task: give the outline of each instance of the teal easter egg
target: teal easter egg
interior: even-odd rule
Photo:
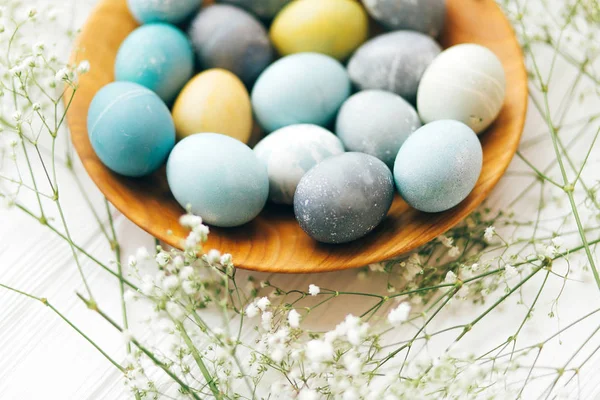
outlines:
[[[175,24],[181,23],[188,19],[191,15],[201,7],[202,0],[127,0],[128,7],[131,13],[138,22],[142,24],[156,22],[165,22]]]
[[[125,176],[138,177],[152,173],[162,165],[175,143],[175,127],[169,111],[165,104],[155,93],[140,85],[128,82],[114,82],[102,88],[94,97],[88,110],[87,126],[90,142],[100,160],[110,169]]]
[[[306,172],[326,158],[344,153],[344,147],[341,141],[332,133],[324,128],[309,124],[298,124],[282,128],[268,135],[255,146],[254,150],[259,159],[266,165],[269,177],[270,189],[269,199],[275,203],[292,204],[297,185]]]
[[[336,125],[336,133],[348,151],[362,152],[376,157],[384,162],[391,170],[400,147],[408,137],[412,133],[422,125],[415,108],[401,97],[393,93],[379,90],[366,90],[351,96],[343,105],[338,115]]]
[[[191,45],[184,33],[175,27],[167,24],[148,24],[134,30],[121,45],[117,54],[115,65],[115,77],[117,81],[125,81],[134,82],[153,90],[167,103],[171,102],[191,77],[194,71],[194,58]]]
[[[282,58],[271,65],[260,75],[252,91],[252,103],[256,118],[260,124],[266,131],[270,132],[289,125],[298,124],[313,124],[321,126],[326,126],[334,119],[341,105],[351,95],[351,86],[350,79],[344,67],[336,60],[326,55],[314,53],[299,53]]]
[[[202,217],[206,223],[221,227],[230,227],[242,225],[254,219],[263,208],[267,200],[269,191],[269,181],[266,168],[251,149],[243,143],[226,135],[211,133],[202,133],[189,136],[180,141],[171,152],[167,164],[167,178],[169,186],[175,198],[183,208],[191,207],[191,212]]]
[[[447,210],[459,204],[471,193],[480,175],[482,167],[482,148],[477,136],[473,130],[461,122],[450,120],[440,120],[423,126],[415,132],[405,141],[397,155],[394,167],[394,178],[399,193],[409,205],[421,211],[428,212],[439,212]]]

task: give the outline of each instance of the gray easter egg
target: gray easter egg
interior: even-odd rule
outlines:
[[[465,199],[473,189],[480,175],[482,168],[482,148],[478,138],[474,131],[466,125],[460,122],[452,120],[441,120],[425,125],[410,136],[403,145],[398,153],[394,168],[394,178],[399,193],[409,205],[421,211],[428,212],[439,212],[447,210],[457,205]]]
[[[366,9],[371,16],[389,30],[398,30],[402,29],[419,31],[434,37],[438,36],[443,27],[446,13],[446,9],[445,0],[363,0]]]
[[[326,129],[316,125],[308,124],[298,124],[282,128],[268,135],[255,146],[254,151],[258,158],[267,167],[270,188],[269,199],[275,203],[288,204],[293,204],[293,199],[298,183],[307,171],[326,158],[344,153],[344,147],[341,141],[332,133]]]
[[[349,98],[343,105],[337,117],[336,132],[347,150],[365,153],[376,157],[384,162],[392,170],[396,156],[400,148],[409,135],[421,126],[421,122],[415,108],[401,97],[393,93],[377,90],[367,90],[358,93]]]
[[[256,18],[247,12],[237,7],[219,4],[204,8],[191,23],[189,34],[200,65],[201,69],[219,68],[227,69],[235,74],[247,85],[251,85],[265,68],[270,64],[273,58],[273,52],[266,29]]]
[[[440,46],[430,37],[422,33],[409,31],[397,31],[378,36],[368,41],[359,48],[350,60],[348,66],[348,71],[353,83],[361,90],[376,89],[393,92],[414,103],[420,81],[426,69],[441,51]]]
[[[272,20],[278,12],[286,5],[292,1],[290,0],[217,0],[217,3],[226,3],[243,8],[264,20]]]
[[[344,243],[360,238],[367,234],[383,221],[393,201],[394,189],[392,174],[385,164],[377,158],[363,153],[350,152],[329,158],[318,164],[302,177],[298,185],[294,198],[294,210],[296,218],[303,230],[310,236],[318,241],[326,243]]]

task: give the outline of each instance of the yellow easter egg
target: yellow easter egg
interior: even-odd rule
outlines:
[[[230,72],[222,69],[210,69],[197,75],[187,83],[179,95],[173,107],[172,114],[178,139],[181,139],[191,134],[207,132],[224,134],[247,143],[251,134],[253,121],[249,95],[245,87],[239,78]]]
[[[316,52],[325,54],[341,60],[347,59],[368,37],[368,17],[360,3],[354,0],[296,0],[287,5],[276,17],[271,26],[270,35],[272,42],[281,55],[286,55],[302,52]]]

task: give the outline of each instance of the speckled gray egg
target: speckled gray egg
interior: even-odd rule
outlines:
[[[293,204],[293,199],[298,183],[307,171],[326,158],[344,153],[344,147],[341,141],[333,133],[319,126],[310,124],[298,124],[282,128],[268,135],[255,146],[254,150],[259,160],[266,165],[269,177],[269,199],[275,203],[288,204]]]
[[[286,5],[292,1],[290,0],[217,0],[217,3],[226,3],[240,7],[241,7],[251,12],[263,20],[272,20],[278,12]]]
[[[426,70],[421,81],[418,92],[417,105],[421,119],[425,122],[450,119],[461,121],[473,129],[476,133],[480,133],[490,126],[500,113],[505,99],[506,78],[502,63],[492,51],[480,45],[474,44],[461,44],[449,48],[440,54]]]
[[[398,30],[402,29],[418,31],[429,35],[435,37],[440,33],[443,27],[446,13],[446,9],[445,0],[363,0],[365,7],[370,15],[381,24],[388,29],[393,30]]]
[[[439,212],[447,210],[459,204],[471,193],[480,175],[482,168],[482,148],[478,138],[474,131],[466,125],[460,122],[451,120],[441,120],[425,125],[411,135],[405,142],[398,153],[394,167],[394,178],[399,193],[409,205],[421,211],[428,212]]]
[[[224,4],[218,4],[204,8],[193,20],[189,30],[189,34],[201,68],[205,69],[214,68],[221,68],[226,69],[234,73],[247,85],[252,85],[261,72],[270,64],[273,58],[273,50],[266,29],[255,17],[240,8]]]
[[[336,125],[336,133],[348,151],[356,151],[372,155],[383,161],[392,170],[396,156],[401,146],[411,133],[421,126],[421,122],[417,113],[413,106],[396,94],[379,90],[365,90],[357,93],[348,99],[343,105],[338,115]]]
[[[394,92],[411,102],[415,100],[420,80],[427,68],[441,51],[440,46],[430,37],[422,33],[410,31],[397,31],[378,36],[370,40],[361,46],[349,61],[348,70],[352,82],[361,90],[376,89]]]
[[[382,222],[392,204],[394,192],[393,179],[391,172],[383,162],[370,155],[354,152],[348,152],[325,160],[315,166],[300,180],[294,198],[294,210],[296,218],[303,230],[310,236],[318,241],[326,243],[342,243],[355,240],[366,235]]]

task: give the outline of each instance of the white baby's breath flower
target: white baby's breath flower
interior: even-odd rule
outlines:
[[[147,249],[145,247],[141,247],[136,250],[136,254],[135,256],[138,261],[141,261],[150,259],[150,256]]]
[[[128,259],[128,266],[131,268],[135,267],[137,264],[137,260],[135,256],[131,255],[130,255]]]
[[[545,250],[545,256],[549,258],[551,258],[555,257],[558,252],[556,248],[553,246],[547,246]]]
[[[369,269],[374,272],[384,272],[385,270],[384,264],[382,263],[374,263],[368,265]]]
[[[22,113],[18,110],[14,112],[12,117],[14,121],[17,122],[17,123],[22,121]]]
[[[273,313],[269,311],[265,312],[264,312],[261,317],[261,321],[262,327],[266,330],[270,330],[273,316]]]
[[[176,289],[179,285],[179,280],[177,276],[175,275],[169,275],[164,279],[162,283],[163,289],[166,292],[170,292]]]
[[[213,249],[209,251],[206,256],[207,260],[210,264],[215,264],[219,263],[221,257],[221,253],[217,250]]]
[[[68,69],[66,68],[60,68],[55,75],[55,81],[58,82],[64,81],[68,79],[70,74]]]
[[[456,283],[457,279],[457,278],[456,274],[452,271],[448,271],[443,282],[448,284],[452,284]]]
[[[448,254],[449,256],[454,258],[459,256],[460,254],[461,253],[459,248],[457,247],[459,246],[451,246],[449,252],[448,250]]]
[[[155,285],[153,279],[150,275],[145,275],[142,279],[142,283],[140,287],[141,292],[145,295],[149,296],[153,295],[155,289]]]
[[[27,10],[26,14],[28,18],[33,19],[37,14],[37,8],[33,7],[29,7]]]
[[[472,272],[476,272],[477,271],[480,269],[480,265],[477,263],[473,263],[470,268]]]
[[[463,284],[456,294],[457,297],[463,299],[467,298],[469,293],[469,289],[467,285],[465,284]]]
[[[36,42],[32,47],[32,51],[35,56],[39,56],[43,55],[45,48],[45,44],[42,42]]]
[[[85,60],[81,62],[80,62],[78,66],[77,65],[77,70],[79,74],[83,74],[88,73],[90,69],[90,65],[89,61]]]
[[[334,350],[332,344],[328,342],[319,339],[315,339],[310,341],[306,344],[306,348],[305,353],[307,358],[311,361],[315,362],[319,362],[328,361],[332,359],[334,354]]]
[[[180,217],[179,222],[181,226],[188,228],[193,229],[197,227],[202,224],[202,217],[191,214],[185,214]]]
[[[514,266],[506,264],[504,272],[507,279],[510,279],[517,276],[518,275],[518,271]]]
[[[193,267],[190,266],[186,266],[181,269],[179,273],[179,278],[184,281],[187,280],[188,280],[193,276],[195,272]],[[176,257],[176,259],[180,258],[181,257]]]
[[[168,301],[170,302],[167,302],[165,307],[167,312],[168,312],[171,317],[176,320],[182,320],[185,316],[185,312],[183,308],[178,304],[172,301]]]
[[[132,290],[126,290],[123,296],[124,300],[126,303],[130,303],[138,299],[138,293]]]
[[[320,292],[320,287],[310,283],[308,291],[311,296],[317,296]]]
[[[169,254],[163,251],[161,251],[156,255],[155,259],[157,264],[161,267],[165,267],[169,262],[171,258]]]
[[[249,318],[253,318],[259,314],[259,308],[254,303],[250,303],[246,308],[245,312],[247,317]]]
[[[494,226],[489,226],[485,229],[484,234],[484,240],[488,242],[491,242],[493,238],[493,237],[496,233],[495,228]]]
[[[256,301],[256,305],[261,311],[265,311],[271,304],[270,300],[266,297],[262,297]]]
[[[185,293],[188,295],[193,295],[195,292],[196,294],[196,285],[194,282],[187,280],[186,280],[181,283],[181,287],[184,293]]]
[[[33,111],[39,111],[41,109],[41,105],[38,103],[33,103],[32,106]]]
[[[387,318],[389,323],[393,325],[399,325],[404,322],[407,321],[411,310],[410,304],[406,302],[402,302],[397,307],[390,311]]]
[[[318,400],[320,397],[318,392],[312,389],[308,388],[303,388],[300,392],[298,396],[298,400]]]
[[[222,255],[220,261],[221,265],[227,266],[228,265],[232,264],[232,258],[231,254],[225,253],[227,254]]]
[[[294,309],[292,309],[288,314],[288,321],[289,325],[293,328],[298,328],[300,324],[301,315]]]
[[[561,248],[564,243],[563,237],[557,236],[553,238],[552,237],[552,242],[554,246],[558,249],[559,248]]]
[[[446,235],[442,235],[437,238],[445,247],[450,248],[453,246],[453,238],[445,236]]]

